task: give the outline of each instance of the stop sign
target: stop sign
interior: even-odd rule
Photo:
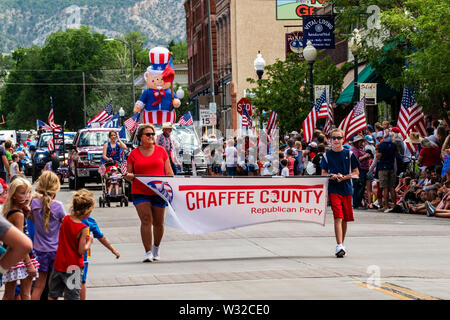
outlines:
[[[241,98],[237,104],[237,110],[240,115],[242,115],[242,111],[244,107],[245,107],[249,116],[252,116],[252,108],[251,104],[249,100],[245,98]]]

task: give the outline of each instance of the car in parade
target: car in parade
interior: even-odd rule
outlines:
[[[45,132],[40,134],[38,142],[34,145],[30,145],[31,157],[32,164],[31,165],[31,174],[33,183],[38,179],[44,166],[51,160],[51,156],[48,148],[48,144],[51,139],[53,139],[53,133],[49,132]],[[60,167],[63,174],[61,182],[64,182],[65,171],[67,171],[68,161],[68,154],[69,156],[68,148],[72,143],[73,139],[77,132],[63,132],[64,138],[64,145],[60,144],[57,149],[58,157],[60,161]],[[63,148],[65,149],[63,153]]]
[[[202,150],[202,146],[201,141],[193,126],[186,126],[177,124],[173,124],[173,129],[171,135],[170,135],[174,144],[178,160],[182,165],[182,169],[176,174],[181,175],[193,175],[192,165],[192,161],[195,161],[196,173],[198,175],[205,175],[207,172],[207,160],[206,155]],[[162,133],[162,125],[155,125],[156,133],[156,137]],[[134,149],[138,146],[138,142],[135,134],[132,144]],[[135,133],[137,133],[136,129]]]
[[[97,128],[85,128],[78,131],[73,141],[73,144],[69,153],[69,170],[68,174],[69,184],[69,189],[79,189],[85,187],[85,183],[101,183],[101,177],[98,169],[102,163],[103,145],[109,141],[108,135],[110,131],[115,131],[119,134],[120,128]],[[121,139],[125,144],[129,140],[127,135],[127,139]]]

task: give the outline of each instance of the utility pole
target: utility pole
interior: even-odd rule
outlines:
[[[86,100],[85,83],[85,73],[83,70],[82,74],[83,80],[83,97],[84,109],[83,107],[84,113],[84,123],[85,127],[87,125],[86,118]]]
[[[206,0],[207,4],[208,16],[208,32],[209,46],[209,50],[210,78],[210,87],[212,98],[212,102],[215,102],[214,78],[213,61],[213,56],[212,35],[211,15],[211,11],[210,0]]]

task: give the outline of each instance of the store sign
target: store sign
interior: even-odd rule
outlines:
[[[301,20],[304,16],[313,15],[316,13],[317,9],[322,8],[326,4],[327,0],[276,0],[276,20]]]
[[[331,96],[330,96],[332,88],[330,85],[314,85],[314,95],[315,99],[314,100],[315,102],[319,99],[323,92],[324,91],[326,91],[326,97],[328,104],[331,104]]]
[[[295,32],[287,33],[285,36],[285,44],[286,58],[289,54],[294,53],[298,55],[302,54],[303,50],[302,35],[304,34],[300,31],[293,31]]]
[[[307,41],[311,41],[313,46],[318,50],[323,49],[335,49],[335,40],[334,31],[335,27],[334,22],[334,16],[306,16],[303,20],[303,45],[306,46]]]
[[[365,97],[366,99],[366,105],[376,105],[377,103],[377,83],[361,83],[359,84],[360,88],[360,98]]]

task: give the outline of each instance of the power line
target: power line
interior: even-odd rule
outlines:
[[[83,85],[83,83],[18,83],[20,82],[8,83],[7,82],[3,84],[6,85],[22,85],[41,86],[76,86]],[[99,85],[110,85],[114,86],[115,85],[119,86],[124,85],[128,86],[132,83],[85,83],[85,85],[90,85],[94,86]]]

